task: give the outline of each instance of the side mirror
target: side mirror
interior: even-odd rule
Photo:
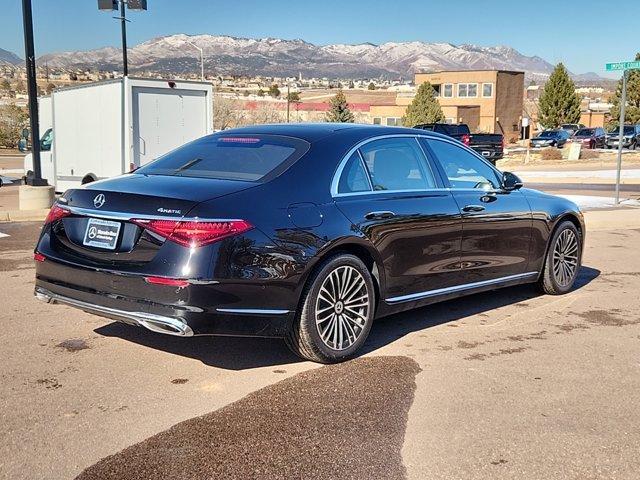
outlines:
[[[523,182],[519,177],[514,174],[510,172],[504,172],[502,176],[502,189],[506,191],[511,191],[519,189],[523,186]]]

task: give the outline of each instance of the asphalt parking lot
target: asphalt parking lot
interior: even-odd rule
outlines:
[[[47,306],[34,300],[32,250],[40,223],[1,223],[0,254],[0,323],[0,479],[125,478],[487,478],[637,478],[640,465],[640,302],[637,295],[640,288],[640,221],[633,227],[589,231],[578,288],[564,297],[541,296],[534,287],[524,286],[472,296],[387,318],[374,325],[364,358],[337,366],[323,367],[296,359],[279,340],[216,338],[179,339],[115,323],[63,306]]]

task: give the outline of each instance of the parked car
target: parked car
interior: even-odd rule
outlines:
[[[580,143],[585,148],[591,149],[600,148],[604,148],[606,144],[606,133],[604,129],[600,127],[594,128],[583,128],[577,131],[570,139],[571,142]]]
[[[546,130],[542,132],[531,140],[530,143],[531,147],[535,148],[552,147],[562,148],[567,142],[570,137],[569,131],[559,129],[561,130]]]
[[[623,136],[623,148],[626,148],[634,150],[640,146],[640,125],[624,125]],[[615,127],[608,132],[606,136],[606,148],[618,148],[620,139],[619,132],[619,127]]]
[[[35,249],[36,271],[35,295],[40,300],[71,305],[88,312],[160,332],[185,337],[203,334],[281,336],[299,356],[318,362],[338,362],[355,354],[364,344],[374,319],[446,299],[513,285],[536,282],[549,294],[564,294],[572,288],[580,267],[584,234],[583,215],[570,200],[524,188],[516,175],[499,171],[462,143],[435,133],[410,129],[347,124],[252,126],[220,132],[191,142],[130,173],[67,191],[51,209]]]
[[[414,128],[436,132],[456,139],[477,152],[495,165],[495,162],[503,157],[504,153],[504,136],[500,134],[471,133],[467,124],[457,124],[434,123],[417,125]]]
[[[564,124],[560,125],[560,129],[569,132],[570,135],[574,135],[577,131],[583,128],[585,128],[585,125],[581,124],[576,124],[566,123],[568,124]]]

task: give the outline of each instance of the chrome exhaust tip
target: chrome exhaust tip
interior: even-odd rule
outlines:
[[[50,296],[38,291],[34,291],[34,295],[36,299],[45,303],[55,303],[55,301]]]
[[[161,319],[151,319],[147,318],[143,319],[139,318],[137,322],[139,325],[157,333],[165,334],[184,337],[190,337],[194,335],[193,330],[185,323],[173,318],[166,317]]]

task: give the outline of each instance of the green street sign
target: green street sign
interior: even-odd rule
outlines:
[[[640,69],[640,61],[632,61],[628,62],[606,63],[606,71],[616,71],[636,69]]]

